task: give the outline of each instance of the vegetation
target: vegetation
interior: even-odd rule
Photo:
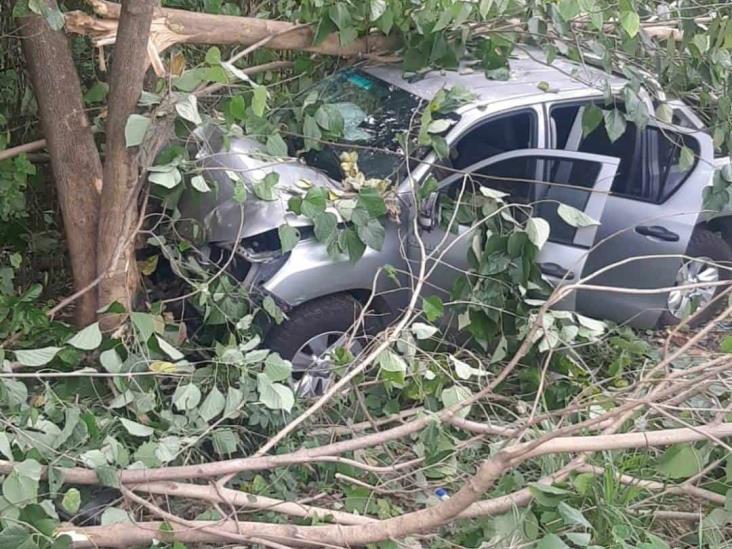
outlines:
[[[392,179],[364,169],[365,147],[352,147],[360,115],[337,104],[314,85],[339,69],[370,60],[399,63],[410,78],[467,65],[494,80],[507,80],[512,53],[543,51],[547,65],[561,56],[623,74],[629,82],[617,96],[603,81],[604,103],[583,115],[583,132],[604,124],[610,135],[622,135],[627,122],[671,121],[674,98],[689,102],[712,132],[719,153],[732,151],[732,7],[708,0],[480,0],[320,0],[255,2],[126,0],[120,5],[94,0],[84,4],[51,0],[3,0],[0,16],[0,380],[0,547],[36,548],[258,545],[276,548],[305,544],[324,546],[606,547],[610,548],[727,547],[732,513],[729,404],[732,336],[721,337],[730,308],[696,332],[679,327],[663,334],[642,334],[551,307],[589,281],[553,290],[544,283],[534,260],[548,238],[548,223],[498,192],[465,184],[459,200],[443,206],[442,226],[473,225],[470,270],[457,278],[451,301],[420,295],[434,253],[425,249],[410,282],[414,295],[406,311],[354,358],[346,345],[331,352],[338,379],[318,400],[299,399],[292,386],[293,364],[264,346],[262,325],[283,323],[287,314],[271,296],[257,295],[238,284],[234,250],[224,250],[217,261],[202,261],[199,228],[180,221],[182,192],[218,193],[217,183],[202,176],[209,131],[227,141],[241,134],[256,138],[266,161],[338,147],[339,192],[303,182],[283,186],[274,172],[253,181],[227,171],[238,204],[279,201],[312,229],[286,221],[275,230],[278,246],[287,252],[309,232],[332,255],[358,263],[367,249],[382,249],[386,225],[400,213]],[[408,129],[399,136],[398,162],[406,164],[431,149],[441,159],[449,154],[444,135],[472,91],[453,86],[418,104]],[[732,209],[732,172],[720,169],[706,195],[710,216]],[[441,322],[452,313],[469,343],[448,344]],[[595,222],[568,206],[559,213],[572,226]],[[436,179],[412,190],[418,202],[426,201]],[[684,148],[681,164],[693,162],[694,151]],[[386,264],[383,276],[402,276]]]

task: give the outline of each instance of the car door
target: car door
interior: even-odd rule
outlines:
[[[699,131],[652,123],[642,130],[629,121],[624,133],[614,141],[610,140],[602,123],[587,136],[582,135],[581,119],[585,105],[580,105],[564,145],[566,150],[606,154],[620,158],[620,165],[603,213],[598,233],[598,242],[586,260],[585,274],[598,273],[592,280],[592,284],[616,288],[651,289],[674,286],[679,268],[702,209],[703,189],[711,179],[713,167],[709,161],[714,155],[711,137]],[[667,305],[668,294],[620,292],[585,291],[578,294],[577,309],[584,314],[627,323],[639,327],[654,327]],[[681,151],[685,146],[694,154],[693,165],[685,170],[680,167]],[[553,126],[569,125],[570,116],[550,110]]]
[[[439,183],[433,199],[439,201],[449,196],[453,201],[465,197],[467,180],[477,181],[480,185],[508,193],[508,201],[534,205],[535,216],[546,218],[550,226],[550,237],[537,257],[540,269],[548,280],[556,286],[577,281],[582,273],[588,250],[595,240],[597,225],[574,227],[566,223],[558,213],[558,204],[564,203],[578,209],[595,220],[601,216],[610,186],[618,166],[618,159],[598,155],[541,149],[526,149],[500,154],[472,165],[461,173],[450,176]],[[453,216],[447,223],[419,231],[426,254],[425,268],[428,275],[422,295],[436,294],[446,301],[457,279],[463,276],[468,269],[468,251],[471,244],[471,233],[477,227],[461,225],[458,216]],[[409,256],[412,274],[419,272],[421,253],[419,246],[413,243],[409,247]],[[570,295],[562,304],[564,308],[574,308],[574,295]]]

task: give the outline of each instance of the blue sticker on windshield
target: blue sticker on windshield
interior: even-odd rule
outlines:
[[[373,86],[373,82],[368,78],[360,74],[354,73],[350,73],[347,77],[349,82],[361,88],[366,90],[370,90]]]

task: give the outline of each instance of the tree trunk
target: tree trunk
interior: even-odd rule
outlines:
[[[42,132],[46,139],[62,214],[76,292],[90,286],[96,278],[96,242],[98,219],[99,193],[102,182],[102,166],[82,100],[82,93],[67,37],[62,29],[54,32],[42,16],[28,16],[19,20],[19,31],[30,77],[38,105]],[[75,317],[80,327],[92,322],[96,319],[97,293],[90,288],[78,300]],[[57,9],[55,0],[49,0],[49,7]]]
[[[103,186],[97,246],[97,270],[103,277],[99,287],[99,304],[104,307],[116,301],[131,310],[138,283],[138,276],[135,259],[134,235],[138,218],[139,171],[138,147],[126,148],[125,128],[128,117],[134,112],[141,92],[147,63],[147,46],[153,12],[154,0],[126,0],[122,3],[117,42],[112,63],[106,130],[106,141]]]

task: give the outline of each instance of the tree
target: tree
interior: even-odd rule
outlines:
[[[81,290],[91,285],[96,277],[96,249],[99,208],[99,196],[102,186],[102,166],[83,103],[81,87],[66,35],[62,29],[52,29],[44,16],[30,15],[19,19],[18,26],[38,105],[42,131],[46,137],[65,226],[75,288]],[[81,327],[95,321],[97,308],[96,292],[86,292],[79,297],[75,319]],[[55,0],[48,2],[48,10],[57,10]]]
[[[255,134],[271,156],[287,156],[286,136],[302,137],[303,149],[341,136],[345,122],[316,99],[290,103],[299,79],[318,79],[331,68],[322,55],[397,61],[416,78],[431,69],[455,69],[464,57],[491,79],[507,79],[511,52],[529,42],[542,47],[549,63],[559,54],[624,72],[630,82],[622,92],[627,110],[615,110],[607,93],[611,124],[672,115],[666,93],[691,100],[708,120],[720,151],[732,143],[729,100],[732,12],[715,2],[665,4],[654,0],[466,1],[455,0],[279,1],[241,17],[234,4],[223,4],[224,16],[155,6],[151,0],[91,1],[94,13],[65,13],[66,30],[89,37],[112,58],[109,93],[96,121],[104,128],[103,168],[86,115],[73,54],[59,25],[60,11],[53,2],[31,2],[19,24],[62,208],[77,291],[50,311],[79,299],[79,332],[58,323],[34,335],[38,344],[0,353],[1,474],[0,547],[126,546],[163,542],[256,544],[279,549],[288,543],[345,546],[398,541],[419,534],[421,543],[443,543],[430,535],[443,529],[457,546],[497,545],[667,547],[659,519],[702,520],[690,543],[722,544],[732,519],[728,446],[732,340],[714,341],[708,337],[732,312],[730,307],[700,331],[683,338],[675,328],[658,349],[625,330],[552,310],[553,305],[587,285],[587,278],[552,292],[541,305],[526,297],[526,287],[542,287],[532,261],[550,232],[537,219],[513,220],[501,196],[477,196],[484,220],[473,219],[477,244],[494,237],[495,249],[477,260],[505,266],[487,292],[484,272],[471,271],[464,282],[465,301],[476,309],[502,312],[490,320],[501,341],[463,349],[443,345],[438,320],[451,305],[419,296],[428,269],[426,254],[414,276],[415,293],[404,315],[355,359],[344,347],[327,358],[342,366],[339,379],[315,402],[298,399],[289,385],[293,364],[262,347],[254,322],[256,313],[278,323],[284,313],[265,295],[260,312],[227,270],[236,253],[209,272],[196,255],[184,256],[196,243],[159,228],[140,231],[148,189],[168,207],[160,217],[175,220],[174,195],[184,184],[212,193],[181,144],[201,122],[204,101],[231,131]],[[286,203],[313,221],[315,235],[332,253],[348,253],[354,261],[378,240],[378,228],[395,203],[385,180],[373,180],[362,220],[373,232],[343,228],[325,208],[362,197],[344,181],[366,181],[353,152],[341,157],[345,192],[329,194],[303,188]],[[185,305],[200,308],[203,337],[189,334],[160,300],[147,310],[135,304],[139,273],[165,258],[187,286]],[[441,90],[414,115],[418,143],[444,153],[448,146],[435,129],[448,124],[465,91]],[[96,493],[101,486],[118,488],[124,502],[105,509],[100,526],[58,526],[57,510],[84,518],[97,511]],[[124,322],[128,330],[101,330],[94,311],[119,301],[130,314],[110,319],[109,327]],[[142,232],[161,250],[138,269],[134,239]],[[270,200],[272,182],[265,179],[252,188],[237,187],[241,200]],[[300,236],[286,223],[277,232],[283,247]],[[159,76],[143,96],[143,80],[149,64]],[[643,85],[655,96],[656,113],[640,100]],[[732,201],[724,181],[714,191],[724,207]],[[461,323],[471,323],[470,309],[458,309]],[[596,111],[587,125],[604,123]],[[69,538],[53,539],[55,529]]]

